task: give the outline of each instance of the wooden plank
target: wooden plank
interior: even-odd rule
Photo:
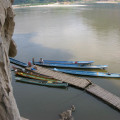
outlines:
[[[93,84],[88,87],[86,89],[87,92],[91,93],[91,94],[96,96],[101,99],[107,103],[111,105],[119,110],[120,110],[120,98],[117,96],[111,93],[106,90],[95,84]]]
[[[80,79],[82,78],[71,75],[63,73],[56,71],[51,70],[47,68],[39,66],[37,66],[37,70],[34,72],[38,73],[50,76],[55,78],[56,79],[66,82],[75,86],[79,87],[83,89],[91,83],[89,81],[85,79]],[[29,67],[25,68],[31,70],[31,68]]]

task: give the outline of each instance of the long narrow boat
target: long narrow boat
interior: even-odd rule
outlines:
[[[15,64],[19,66],[25,67],[29,66],[25,63],[20,61],[13,58],[9,58],[11,63]]]
[[[34,64],[42,66],[50,67],[54,67],[67,68],[72,68],[85,69],[104,69],[108,67],[107,65],[85,65],[71,64],[49,64],[51,63],[47,64],[42,63],[38,62],[35,62]]]
[[[43,60],[43,63],[47,63],[56,64],[83,64],[81,65],[86,64],[90,64],[94,62],[95,61],[61,61],[49,60]]]
[[[53,87],[63,87],[61,88],[66,87],[64,88],[68,87],[68,83],[61,83],[49,81],[44,81],[32,79],[25,78],[19,77],[17,77],[14,79],[20,82],[25,82],[26,83],[39,85]]]
[[[34,75],[31,71],[31,73],[22,72],[16,71],[16,73],[15,71],[16,75],[24,77],[38,80],[49,81],[60,83],[61,83],[63,82],[56,79],[52,78],[48,78],[40,75]]]
[[[13,70],[16,72],[23,72],[31,75],[32,72],[32,75],[39,76],[45,78],[47,78],[56,79],[50,76],[48,76],[43,74],[37,73],[33,70],[23,69],[13,66]]]
[[[78,75],[91,76],[105,77],[118,78],[120,78],[120,74],[112,73],[96,72],[90,71],[84,71],[72,70],[64,69],[60,69],[54,68],[53,70],[66,73],[71,74]]]

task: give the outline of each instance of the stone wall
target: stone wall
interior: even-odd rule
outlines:
[[[16,54],[17,53],[16,46],[12,38],[13,33],[15,24],[14,21],[14,13],[11,6],[11,2],[13,2],[13,0],[0,0],[0,120],[21,120],[22,118],[20,116],[15,100],[13,94],[13,90],[11,84],[11,74],[10,67],[9,56],[14,57]]]

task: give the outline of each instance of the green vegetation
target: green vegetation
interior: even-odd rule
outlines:
[[[39,4],[43,5],[42,4],[54,3],[59,2],[59,3],[68,2],[87,2],[88,3],[97,1],[101,2],[99,1],[103,1],[110,2],[108,1],[113,2],[120,2],[120,0],[14,0],[14,4],[21,4],[26,5],[24,4],[35,5],[41,5]]]
[[[28,3],[33,4],[38,4],[49,3],[62,2],[68,2],[66,1],[70,2],[77,1],[82,1],[80,0],[14,0],[14,4],[30,4]]]

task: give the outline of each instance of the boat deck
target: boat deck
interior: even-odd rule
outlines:
[[[114,108],[115,108],[120,111],[120,98],[117,96],[111,93],[97,85],[92,83],[92,82],[86,79],[82,79],[79,77],[78,77],[71,75],[67,74],[56,71],[51,70],[47,68],[39,66],[37,66],[37,70],[35,71],[34,72],[42,74],[53,77],[59,80],[69,83],[69,84],[81,89],[83,89],[87,92],[97,97],[105,102]],[[30,66],[29,68],[28,66],[27,69],[31,70]]]

